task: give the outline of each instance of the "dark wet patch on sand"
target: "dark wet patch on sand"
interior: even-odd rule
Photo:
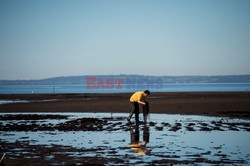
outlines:
[[[2,124],[1,122],[0,131],[114,131],[121,130],[128,131],[128,126],[134,123],[124,123],[126,117],[120,117],[90,118],[80,118],[72,120],[67,120],[69,116],[63,115],[36,115],[29,114],[25,115],[1,115],[0,118],[1,121],[8,121],[8,123]],[[199,122],[193,123],[195,122],[187,123],[178,122],[172,123],[165,122],[159,123],[150,121],[147,126],[154,127],[159,131],[166,130],[175,132],[179,130],[196,131],[215,131],[213,130],[222,131],[250,131],[250,122],[237,122],[239,123],[233,122],[234,123],[220,121],[213,121],[209,123],[207,122]],[[37,120],[58,120],[63,119],[67,121],[61,123],[55,124],[49,123],[45,124],[41,121],[37,124]],[[28,124],[27,120],[31,120]],[[140,122],[141,125],[145,123]]]
[[[21,165],[62,165],[60,164],[67,165],[83,165],[87,164],[98,165],[103,165],[104,163],[115,164],[125,162],[122,158],[113,157],[106,158],[98,156],[98,152],[107,150],[100,147],[88,149],[80,148],[80,149],[67,146],[53,145],[49,146],[43,145],[31,145],[26,141],[18,141],[14,143],[0,142],[1,147],[3,147],[2,151],[7,151],[6,157],[4,161],[3,160],[3,165],[19,165],[22,163]],[[90,153],[96,153],[96,155],[91,157],[83,155]]]
[[[51,115],[43,114],[45,115],[41,114],[18,114],[16,115],[8,114],[6,115],[0,115],[0,119],[1,121],[16,120],[34,120],[34,121],[38,120],[42,120],[46,119],[44,120],[55,119],[66,119],[69,117],[65,115]]]

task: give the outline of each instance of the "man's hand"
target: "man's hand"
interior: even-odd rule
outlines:
[[[138,101],[139,104],[146,105],[146,103],[141,101]]]

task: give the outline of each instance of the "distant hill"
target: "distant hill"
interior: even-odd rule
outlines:
[[[139,79],[143,80],[148,79],[146,80],[155,79],[159,79],[163,81],[163,83],[250,83],[250,75],[236,75],[214,76],[156,76],[134,75],[128,75],[122,74],[120,75],[92,75],[74,76],[56,77],[44,79],[34,80],[0,80],[0,85],[62,85],[83,84],[87,84],[87,82],[86,78],[89,77],[95,77],[98,79],[107,80],[108,78],[119,79],[124,79],[125,81],[128,79],[134,79],[139,80]]]

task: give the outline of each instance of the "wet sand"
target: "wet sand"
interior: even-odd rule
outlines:
[[[152,93],[148,99],[150,103],[150,112],[153,113],[179,114],[190,115],[224,116],[244,118],[250,119],[250,93],[242,92],[197,92],[193,93],[189,92],[181,93],[161,93]],[[128,113],[130,109],[129,97],[131,96],[131,93],[115,93],[113,94],[32,94],[0,95],[0,100],[6,100],[17,101],[21,100],[30,101],[27,103],[18,103],[0,104],[0,112],[115,112]]]
[[[72,132],[76,134],[79,132],[116,132],[114,131],[128,132],[130,127],[135,128],[134,124],[128,124],[126,120],[126,116],[117,119],[107,118],[81,118],[74,120],[67,119],[64,115],[34,115],[34,113],[45,112],[101,112],[114,113],[119,112],[124,113],[128,113],[130,108],[129,98],[131,93],[123,94],[37,94],[15,95],[0,95],[0,100],[9,100],[10,104],[0,104],[0,119],[2,123],[0,126],[0,135],[5,136],[14,132],[24,132],[28,133],[41,132],[45,132],[55,136],[57,132]],[[91,164],[95,165],[114,164],[120,164],[131,165],[130,161],[136,161],[137,164],[146,164],[140,161],[133,155],[119,155],[119,149],[128,152],[130,149],[129,145],[118,149],[112,147],[110,142],[104,142],[104,145],[93,148],[77,148],[67,145],[59,145],[51,144],[50,146],[41,144],[36,145],[30,144],[36,140],[27,141],[25,137],[12,142],[0,138],[0,159],[5,152],[6,154],[2,164],[3,165],[80,165]],[[173,114],[214,116],[246,119],[250,119],[250,93],[230,92],[212,93],[196,93],[152,93],[148,99],[150,103],[150,113]],[[250,132],[250,127],[249,122],[239,123],[230,123],[220,117],[220,120],[211,122],[201,122],[191,121],[185,124],[181,121],[172,123],[166,122],[161,123],[154,121],[148,122],[148,127],[152,131],[160,132],[164,131],[168,132],[162,136],[171,139],[171,133],[175,133],[184,130],[184,132],[207,132],[216,131],[225,132],[229,131]],[[223,145],[215,147],[218,152],[206,151],[199,152],[201,148],[197,146],[197,153],[183,155],[158,153],[152,152],[146,155],[157,158],[159,158],[147,163],[148,165],[152,162],[158,165],[175,164],[187,165],[200,164],[248,164],[244,159],[232,160],[228,155],[221,152]],[[51,124],[42,124],[36,123],[48,120],[59,120],[66,119],[67,121],[55,125]],[[30,114],[11,115],[12,112],[30,112]],[[151,149],[163,149],[160,145],[155,147],[151,146]],[[207,159],[208,156],[220,158],[216,160]],[[79,154],[96,154],[92,156],[82,156]],[[125,142],[123,139],[117,141]],[[58,138],[59,141],[65,138]],[[186,156],[191,159],[185,159]],[[111,146],[104,146],[106,144]],[[232,153],[239,153],[237,151]],[[22,121],[17,123],[18,120]]]
[[[214,131],[220,131],[219,140],[223,132],[245,133],[250,131],[250,123],[247,121],[233,121],[221,119],[210,121],[205,121],[186,119],[170,121],[151,121],[146,124],[141,123],[137,126],[132,122],[127,122],[125,116],[110,116],[97,118],[81,117],[78,115],[76,119],[70,119],[69,115],[49,114],[31,114],[8,114],[0,115],[0,136],[3,136],[0,140],[0,156],[5,153],[6,155],[2,165],[98,165],[150,165],[154,164],[159,165],[167,165],[171,164],[190,165],[202,164],[213,165],[224,165],[228,164],[235,165],[247,165],[249,160],[249,154],[238,157],[236,154],[241,153],[241,149],[232,149],[231,153],[226,153],[225,149],[230,149],[226,141],[218,144],[213,139],[203,140],[204,143],[208,144],[207,148],[201,147],[197,144],[193,145],[186,144],[180,138],[185,135],[198,133],[203,134]],[[133,154],[131,153],[135,148],[130,148],[127,138],[129,137],[136,136],[136,131],[138,131],[137,136],[139,141],[139,129],[143,134],[143,139],[147,140],[148,145],[136,148],[142,150],[146,149],[145,154],[145,158],[140,155]],[[102,133],[106,132],[112,135],[116,132],[121,133],[125,133],[126,138],[116,137],[111,139],[104,135],[98,139],[102,143],[99,145],[93,144],[94,140],[86,141],[86,135],[97,132]],[[40,138],[49,137],[47,144],[36,143],[40,140],[31,137],[36,133],[40,133]],[[10,141],[12,136],[19,132],[26,133],[25,136],[15,136],[16,140]],[[80,137],[81,143],[78,147],[73,146],[69,143],[77,142],[77,137]],[[74,139],[70,139],[69,135],[64,137],[60,136],[62,132],[69,133]],[[70,140],[68,143],[58,143],[68,139]],[[85,131],[85,135],[77,135]],[[51,122],[57,119],[59,123]],[[51,123],[42,123],[47,121]],[[151,138],[155,136],[155,140]],[[86,144],[90,144],[89,148]],[[9,140],[4,139],[9,137]],[[162,144],[160,140],[165,144]]]

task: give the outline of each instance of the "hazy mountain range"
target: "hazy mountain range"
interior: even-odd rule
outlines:
[[[236,75],[214,76],[157,76],[135,75],[128,75],[123,74],[119,75],[90,75],[74,76],[56,77],[44,79],[32,80],[0,80],[0,85],[61,85],[82,84],[87,84],[87,77],[94,77],[97,79],[101,79],[105,82],[108,79],[121,79],[125,80],[125,84],[127,79],[146,80],[159,79],[163,81],[163,83],[250,83],[250,75]]]

